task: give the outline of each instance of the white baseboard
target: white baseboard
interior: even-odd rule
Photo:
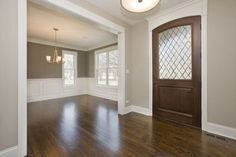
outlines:
[[[232,139],[236,140],[236,129],[234,128],[229,127],[221,125],[208,122],[206,125],[205,129],[204,130],[204,131],[218,135]]]
[[[132,106],[127,106],[125,109],[124,115],[125,114],[129,114],[127,113],[133,112],[141,114],[148,116],[152,116],[152,115],[149,109],[147,108],[137,106],[131,105]]]
[[[132,112],[134,112],[148,116],[149,116],[153,115],[151,114],[149,109],[147,108],[136,106],[133,105],[132,108]]]
[[[0,157],[17,157],[18,155],[18,147],[16,146],[14,147],[12,147],[2,151],[0,151]]]
[[[28,103],[42,101],[54,99],[56,99],[68,97],[77,96],[81,95],[85,95],[89,92],[85,91],[79,91],[81,92],[77,92],[60,95],[48,96],[46,96],[37,98],[29,99],[27,101]]]

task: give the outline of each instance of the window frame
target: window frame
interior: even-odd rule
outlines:
[[[117,69],[118,73],[118,74],[119,75],[119,58],[118,46],[116,45],[114,46],[113,46],[101,49],[95,51],[95,57],[94,55],[95,61],[95,76],[96,86],[100,87],[111,88],[118,88],[119,84],[119,80],[117,86],[109,85],[109,75],[108,73],[109,69]],[[118,56],[118,65],[117,67],[111,68],[109,66],[109,52],[110,52],[116,50],[117,50]],[[99,68],[98,65],[98,54],[102,54],[100,53],[106,53],[107,60],[106,63],[106,68]],[[106,71],[106,83],[105,85],[99,84],[98,83],[98,70],[100,69],[105,69]],[[118,76],[118,79],[120,78],[119,77],[119,76]]]
[[[64,64],[62,64],[62,74],[63,86],[65,89],[76,88],[77,84],[77,69],[78,71],[77,66],[78,66],[77,63],[77,59],[78,61],[77,57],[77,53],[76,51],[62,50],[62,58],[64,58],[64,55],[67,54],[74,55],[75,59],[74,64],[74,84],[72,85],[66,85],[64,81],[65,81],[64,73],[65,69],[64,68]]]

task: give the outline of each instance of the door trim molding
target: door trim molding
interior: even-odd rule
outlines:
[[[22,157],[26,155],[27,151],[27,0],[18,0],[18,157]]]
[[[202,107],[202,129],[208,131],[206,130],[207,120],[207,0],[192,0],[178,5],[172,8],[162,11],[155,15],[147,19],[149,24],[149,112],[152,116],[153,110],[153,79],[152,64],[153,66],[152,57],[152,31],[156,28],[166,23],[182,18],[192,16],[198,16],[200,15],[202,19],[202,34],[201,39],[202,53],[202,103],[201,101]]]
[[[161,25],[174,20],[188,16],[192,16],[201,15],[202,19],[201,23],[202,25],[202,40],[201,44],[202,48],[202,99],[202,130],[203,130],[210,133],[216,134],[233,139],[236,139],[236,128],[233,128],[210,122],[208,122],[207,117],[207,80],[208,76],[207,69],[207,8],[208,0],[191,0],[189,1],[181,4],[177,6],[167,10],[160,12],[157,14],[147,19],[149,23],[149,94],[149,111],[152,115],[152,104],[153,106],[152,97],[153,97],[152,92],[153,87],[152,85],[153,81],[152,80],[152,30],[156,28]]]
[[[27,0],[18,0],[18,157],[22,157],[27,155],[27,62],[26,58],[27,52]],[[63,11],[67,11],[71,12],[76,15],[81,16],[98,24],[102,26],[111,32],[118,35],[118,43],[119,57],[120,55],[119,62],[119,73],[120,73],[119,77],[118,98],[118,114],[125,114],[125,71],[125,50],[126,46],[125,43],[126,29],[124,26],[117,24],[110,20],[93,12],[82,7],[78,4],[69,1],[61,0],[40,0],[42,1],[34,0],[30,0],[34,2],[59,8]]]

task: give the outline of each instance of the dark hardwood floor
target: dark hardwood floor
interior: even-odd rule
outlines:
[[[28,104],[28,156],[31,157],[236,157],[236,142],[228,140],[223,141],[215,138],[210,137],[198,130],[175,124],[157,121],[149,117],[134,113],[123,116],[117,116],[117,103],[112,101],[106,100],[99,98],[85,95],[81,96],[31,103]]]

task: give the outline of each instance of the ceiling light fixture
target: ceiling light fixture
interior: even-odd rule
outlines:
[[[46,56],[46,61],[51,64],[58,64],[62,63],[63,64],[64,63],[64,59],[60,56],[58,55],[58,51],[56,46],[57,42],[57,31],[59,31],[59,29],[57,28],[53,28],[53,29],[55,32],[55,45],[53,54],[53,58],[52,56]]]
[[[148,11],[154,8],[160,1],[161,0],[121,0],[121,6],[125,9],[131,12],[138,13],[140,13]]]

